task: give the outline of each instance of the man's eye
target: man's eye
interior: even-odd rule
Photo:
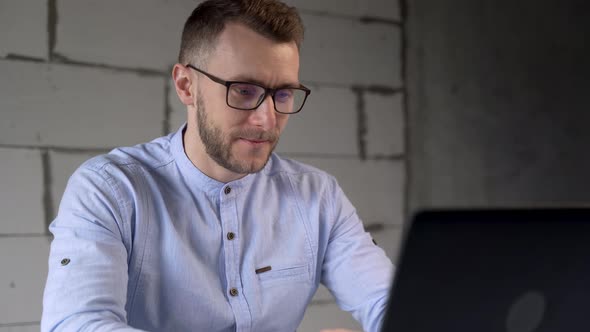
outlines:
[[[247,89],[240,89],[239,92],[241,95],[251,95],[254,93],[251,90]]]
[[[292,98],[293,94],[294,93],[290,90],[284,89],[286,90],[280,90],[275,93],[275,100],[280,101],[282,102],[287,101]]]
[[[239,85],[233,87],[233,90],[236,94],[244,96],[251,96],[256,94],[256,89],[246,86],[239,86]]]

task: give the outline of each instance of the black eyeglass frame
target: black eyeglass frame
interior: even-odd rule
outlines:
[[[269,94],[273,101],[273,105],[276,112],[283,114],[295,114],[300,112],[305,104],[308,97],[311,93],[311,90],[299,83],[299,87],[290,87],[268,88],[256,83],[239,81],[226,81],[222,79],[204,71],[190,64],[186,64],[185,66],[194,70],[206,76],[214,82],[226,87],[226,103],[229,107],[240,110],[244,110],[249,111],[256,110],[264,101]],[[252,108],[241,108],[230,105],[229,100],[229,87],[233,84],[248,84],[257,86],[264,89],[265,93],[256,106]],[[276,91],[285,89],[294,89],[303,91],[305,93],[305,97],[299,109],[293,112],[283,112],[279,111],[276,107],[275,96]]]

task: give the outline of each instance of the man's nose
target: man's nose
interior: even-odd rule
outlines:
[[[251,112],[249,119],[252,125],[263,128],[263,129],[267,130],[275,128],[276,124],[276,115],[274,102],[272,97],[269,93],[265,98],[259,106],[259,107]]]

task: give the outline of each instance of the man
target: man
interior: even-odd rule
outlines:
[[[299,50],[303,37],[303,28],[296,10],[273,0],[210,0],[197,7],[185,24],[179,60],[172,73],[177,95],[187,107],[187,124],[175,133],[135,147],[117,149],[84,163],[71,177],[63,197],[57,217],[49,228],[55,237],[51,247],[42,321],[42,331],[296,331],[320,282],[329,288],[342,308],[352,313],[366,331],[378,331],[385,308],[392,267],[384,252],[374,244],[334,178],[320,170],[271,154],[290,115],[301,110],[310,91],[299,83]]]

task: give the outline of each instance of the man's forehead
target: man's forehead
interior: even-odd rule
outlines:
[[[245,46],[251,46],[252,51],[263,47],[276,49],[283,48],[294,48],[298,52],[299,50],[295,41],[283,42],[279,42],[268,37],[256,31],[244,24],[239,22],[227,22],[217,38],[214,47],[217,50],[229,52],[238,50],[242,51]]]
[[[298,85],[299,57],[299,52],[295,42],[277,42],[266,37],[239,23],[229,23],[219,37],[214,50],[210,53],[207,69],[214,70],[220,74],[224,73],[224,79],[228,80],[243,81],[266,85],[270,84],[283,86],[290,85]]]

